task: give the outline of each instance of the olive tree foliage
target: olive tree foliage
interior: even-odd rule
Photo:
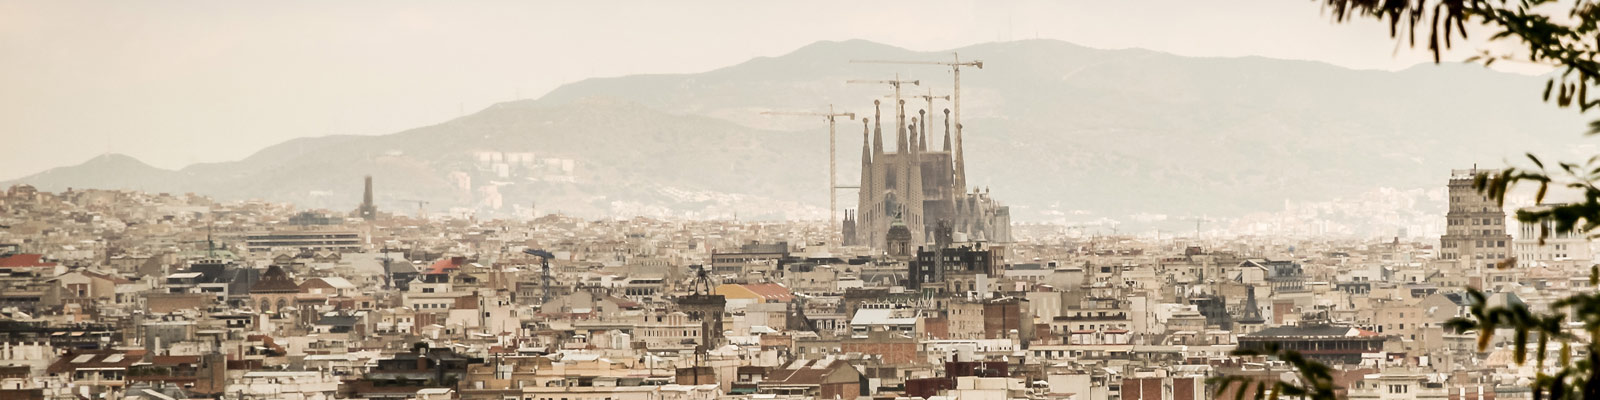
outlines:
[[[1488,35],[1481,43],[1507,44],[1508,52],[1474,48],[1467,61],[1490,66],[1498,61],[1547,66],[1561,73],[1546,81],[1542,98],[1558,107],[1575,109],[1580,113],[1600,105],[1600,93],[1595,100],[1587,96],[1588,87],[1600,85],[1600,1],[1586,0],[1316,0],[1337,23],[1359,20],[1386,21],[1392,38],[1412,47],[1425,47],[1439,63],[1442,53],[1469,39],[1469,31]],[[1477,332],[1477,351],[1487,351],[1497,331],[1509,333],[1514,362],[1524,366],[1531,350],[1538,375],[1530,382],[1534,399],[1600,399],[1600,349],[1592,339],[1600,335],[1600,293],[1580,293],[1553,302],[1547,311],[1536,311],[1519,302],[1501,302],[1492,306],[1487,294],[1468,287],[1470,316],[1449,320],[1444,328],[1457,333]],[[1590,238],[1600,237],[1600,154],[1580,162],[1558,162],[1551,166],[1529,153],[1526,164],[1476,175],[1473,187],[1503,206],[1508,191],[1519,186],[1536,187],[1534,206],[1516,211],[1516,220],[1538,226],[1541,243],[1553,233],[1574,233]],[[1234,354],[1245,356],[1275,355],[1299,370],[1298,382],[1256,383],[1255,398],[1286,396],[1329,399],[1334,394],[1327,366],[1280,349],[1274,355],[1240,350]],[[1551,187],[1564,187],[1582,193],[1581,201],[1561,204],[1544,204],[1544,197]],[[1219,394],[1234,385],[1249,385],[1255,381],[1235,375],[1213,379]],[[1590,267],[1590,287],[1600,284],[1600,266]],[[1589,123],[1588,135],[1600,134],[1600,120]],[[1561,346],[1554,359],[1547,359],[1553,342]],[[1511,268],[1515,259],[1501,263],[1497,268]]]

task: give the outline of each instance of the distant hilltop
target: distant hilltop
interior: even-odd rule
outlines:
[[[985,68],[963,73],[963,103],[969,185],[1003,193],[1015,221],[1069,221],[1075,218],[1121,218],[1138,213],[1230,215],[1281,210],[1284,202],[1314,202],[1354,196],[1378,188],[1435,188],[1442,170],[1528,151],[1556,154],[1580,140],[1584,122],[1578,115],[1541,104],[1538,79],[1461,65],[1421,66],[1397,72],[1352,70],[1321,63],[1260,58],[1192,58],[1139,49],[1100,50],[1047,39],[993,43],[922,53],[868,41],[817,42],[780,57],[765,57],[706,72],[589,79],[561,87],[538,99],[502,103],[456,119],[387,135],[302,138],[269,147],[245,159],[163,171],[123,155],[103,155],[76,166],[57,168],[6,183],[29,183],[50,191],[84,187],[203,193],[221,199],[262,199],[349,212],[362,202],[362,176],[373,175],[376,207],[387,212],[412,212],[420,205],[434,213],[460,211],[487,217],[543,214],[672,216],[694,218],[825,219],[827,127],[818,119],[762,115],[761,111],[823,109],[831,103],[841,111],[870,112],[870,100],[888,94],[881,86],[844,84],[847,79],[922,79],[907,92],[948,94],[948,70],[937,66],[854,64],[851,59],[945,60],[951,51],[985,62]],[[844,182],[858,176],[859,155],[851,140],[840,140],[839,175]],[[841,193],[840,208],[854,208],[854,194]]]

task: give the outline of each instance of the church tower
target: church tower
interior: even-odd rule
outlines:
[[[874,248],[881,248],[884,238],[883,234],[887,231],[892,215],[883,208],[884,193],[892,188],[887,171],[889,164],[885,157],[882,132],[881,101],[874,100],[874,109],[872,140],[871,186],[868,192],[868,203],[860,208],[868,211],[869,224],[867,246]]]
[[[363,202],[358,208],[357,212],[360,218],[367,221],[372,221],[376,219],[376,209],[374,204],[372,178],[369,174],[364,181],[365,186],[364,191]]]
[[[915,230],[909,229],[905,223],[902,215],[897,215],[894,219],[888,231],[887,238],[887,252],[890,257],[898,260],[909,261],[915,256],[912,245],[913,241],[912,234]]]
[[[858,201],[855,213],[853,245],[871,245],[870,235],[873,230],[872,214],[870,210],[872,202],[873,174],[872,158],[873,154],[869,139],[870,133],[869,118],[863,118],[863,139],[860,176],[858,191]]]
[[[907,212],[907,224],[911,229],[912,239],[911,246],[919,246],[925,243],[927,235],[927,229],[924,218],[924,193],[921,161],[922,153],[918,145],[914,144],[908,150],[905,164],[909,174],[907,189],[905,193]],[[913,138],[921,139],[925,134],[917,129],[917,117],[911,121],[906,130],[911,131]]]

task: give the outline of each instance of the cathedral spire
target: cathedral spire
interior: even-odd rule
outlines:
[[[918,139],[918,152],[927,152],[927,138],[928,132],[926,128],[927,123],[926,110],[919,110],[918,112],[920,123],[918,127],[919,134]]]
[[[897,133],[896,152],[903,154],[908,154],[909,147],[908,142],[904,109],[904,100],[900,100],[897,109]]]
[[[918,129],[918,117],[911,117],[912,120],[907,129],[910,134],[909,145],[910,151],[907,153],[916,153],[921,151],[922,136]]]
[[[957,133],[955,151],[955,159],[956,187],[963,192],[967,190],[966,185],[964,163],[964,152],[960,134],[963,128],[962,124],[957,123],[955,127]]]
[[[881,122],[882,124],[881,114],[880,101],[874,99],[874,108],[875,106],[874,117],[871,119],[875,122],[873,132],[873,144],[872,151],[875,159],[884,153],[881,129]]]
[[[871,129],[870,131],[869,120],[872,118],[863,118],[863,136],[862,159],[862,163],[863,167],[869,166],[871,164],[873,155],[869,140]],[[862,174],[866,176],[866,171]],[[864,167],[863,171],[867,170]]]
[[[944,123],[944,130],[943,151],[947,152],[951,152],[950,129],[950,115],[951,111],[947,108],[948,109],[944,109],[945,118]]]
[[[855,226],[855,243],[870,246],[876,245],[872,235],[875,230],[873,209],[875,202],[875,195],[881,193],[875,187],[874,176],[878,173],[873,162],[875,156],[881,156],[881,139],[879,152],[875,153],[869,144],[870,129],[868,119],[878,123],[877,118],[863,118],[863,135],[862,164],[858,192],[857,214],[862,210],[868,210],[866,216],[857,220]]]

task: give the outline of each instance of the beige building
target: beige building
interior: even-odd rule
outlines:
[[[1512,241],[1505,224],[1506,217],[1500,203],[1473,189],[1474,176],[1478,170],[1454,170],[1448,184],[1449,206],[1447,217],[1446,234],[1440,238],[1440,260],[1455,260],[1466,272],[1476,271],[1480,277],[1485,270],[1494,270],[1497,264],[1513,255]]]

